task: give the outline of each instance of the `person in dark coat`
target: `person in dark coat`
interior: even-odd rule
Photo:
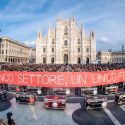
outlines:
[[[13,119],[11,118],[13,114],[11,113],[13,112],[8,112],[7,115],[8,125],[15,125],[15,123]]]

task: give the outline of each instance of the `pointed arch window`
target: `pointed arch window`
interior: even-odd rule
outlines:
[[[79,64],[81,64],[81,58],[79,56],[77,62]]]
[[[68,64],[68,55],[66,54],[64,54],[64,64]]]
[[[54,48],[52,48],[52,54],[54,52]]]
[[[87,54],[89,52],[89,48],[87,46],[86,50]]]
[[[43,60],[43,64],[46,64],[46,58],[44,56]]]
[[[66,39],[64,42],[64,46],[68,46],[68,41]]]
[[[51,63],[54,64],[54,57],[51,58]]]
[[[90,61],[88,56],[86,59],[86,64],[89,64],[89,60]]]
[[[78,48],[78,52],[79,54],[81,50],[79,49],[81,48]]]
[[[54,44],[54,40],[55,41],[53,37],[52,42],[52,44]]]
[[[46,51],[46,48],[43,48],[43,53],[47,52]]]
[[[64,35],[68,35],[68,28],[69,27],[65,26],[64,31]]]
[[[77,41],[78,44],[80,44],[80,37]]]

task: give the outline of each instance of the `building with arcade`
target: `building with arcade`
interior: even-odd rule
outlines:
[[[98,52],[97,57],[100,61],[101,64],[112,63],[124,63],[125,61],[125,52],[124,45],[122,45],[122,50],[120,51],[102,51]]]
[[[29,63],[34,63],[35,61],[35,49],[32,48],[27,46],[26,44],[20,43],[20,42],[7,37],[4,37],[0,38],[0,62],[3,63],[18,64],[23,64],[27,63],[31,62]]]
[[[79,26],[75,18],[76,17],[72,17],[64,20],[59,17],[57,17],[56,24],[55,28],[52,28],[49,24],[48,28],[48,32],[46,36],[44,36],[42,32],[39,31],[37,35],[36,44],[36,63],[41,64],[68,64],[79,64],[94,63],[96,60],[96,40],[95,33],[92,29],[90,32],[90,33],[89,37],[85,32],[82,24]]]

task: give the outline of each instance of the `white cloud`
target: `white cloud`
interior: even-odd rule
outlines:
[[[104,15],[99,16],[101,15],[97,16],[91,17],[85,19],[84,22],[84,23],[93,22],[98,20],[102,20],[104,18],[108,17],[108,16],[104,14]]]
[[[40,13],[35,13],[35,11],[39,8],[43,8],[45,3],[46,3],[46,0],[37,0],[39,1],[30,0],[30,3],[29,1],[21,0],[23,1],[11,0],[5,7],[1,12],[0,10],[0,18],[1,18],[0,22],[5,22],[5,21],[9,22],[24,21],[33,20],[37,19],[38,20],[41,15],[41,13],[39,14]]]
[[[76,18],[78,22],[77,24],[83,23],[85,28],[86,32],[90,30],[90,29],[94,29],[96,33],[97,43],[98,41],[97,46],[100,48],[101,45],[104,49],[104,46],[112,47],[113,49],[113,46],[109,46],[109,43],[114,45],[115,44],[117,49],[119,45],[119,41],[124,44],[125,38],[125,24],[124,26],[125,1],[123,0],[118,0],[112,3],[112,0],[105,2],[107,1],[96,1],[89,3],[86,0],[82,2],[72,2],[63,0],[59,1],[57,0],[53,1],[45,0],[30,0],[30,2],[25,0],[17,1],[19,0],[11,0],[0,12],[0,22],[2,31],[1,34],[4,35],[8,36],[11,38],[16,39],[20,41],[25,41],[26,44],[31,46],[36,44],[32,41],[35,40],[37,36],[37,30],[42,30],[43,34],[47,34],[48,23],[50,22],[52,27],[54,27],[56,23],[56,17],[57,15],[62,17],[62,19],[68,18],[72,15],[77,17]]]
[[[109,38],[103,36],[99,38],[101,39],[97,40],[102,43],[110,43],[111,42]]]
[[[31,47],[34,46],[35,46],[35,41],[33,40],[31,41],[24,41],[25,44]]]
[[[33,11],[37,9],[38,8],[42,8],[46,2],[46,0],[41,0],[43,1],[39,0],[35,1],[34,0],[30,0],[30,2],[27,0],[28,1],[24,0],[19,1],[17,0],[11,0],[6,6],[0,13],[2,14],[6,14],[10,15],[11,14],[16,14],[14,13],[18,14],[24,12],[22,13],[27,13],[27,9],[28,11],[28,13]]]

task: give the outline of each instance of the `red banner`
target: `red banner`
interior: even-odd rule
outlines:
[[[0,74],[0,81],[1,85],[3,83],[20,85],[31,86],[48,87],[56,87],[54,88],[61,87],[68,87],[66,88],[73,87],[86,87],[103,85],[117,83],[121,82],[125,82],[125,70],[111,70],[109,71],[91,72],[15,72],[1,71]]]

